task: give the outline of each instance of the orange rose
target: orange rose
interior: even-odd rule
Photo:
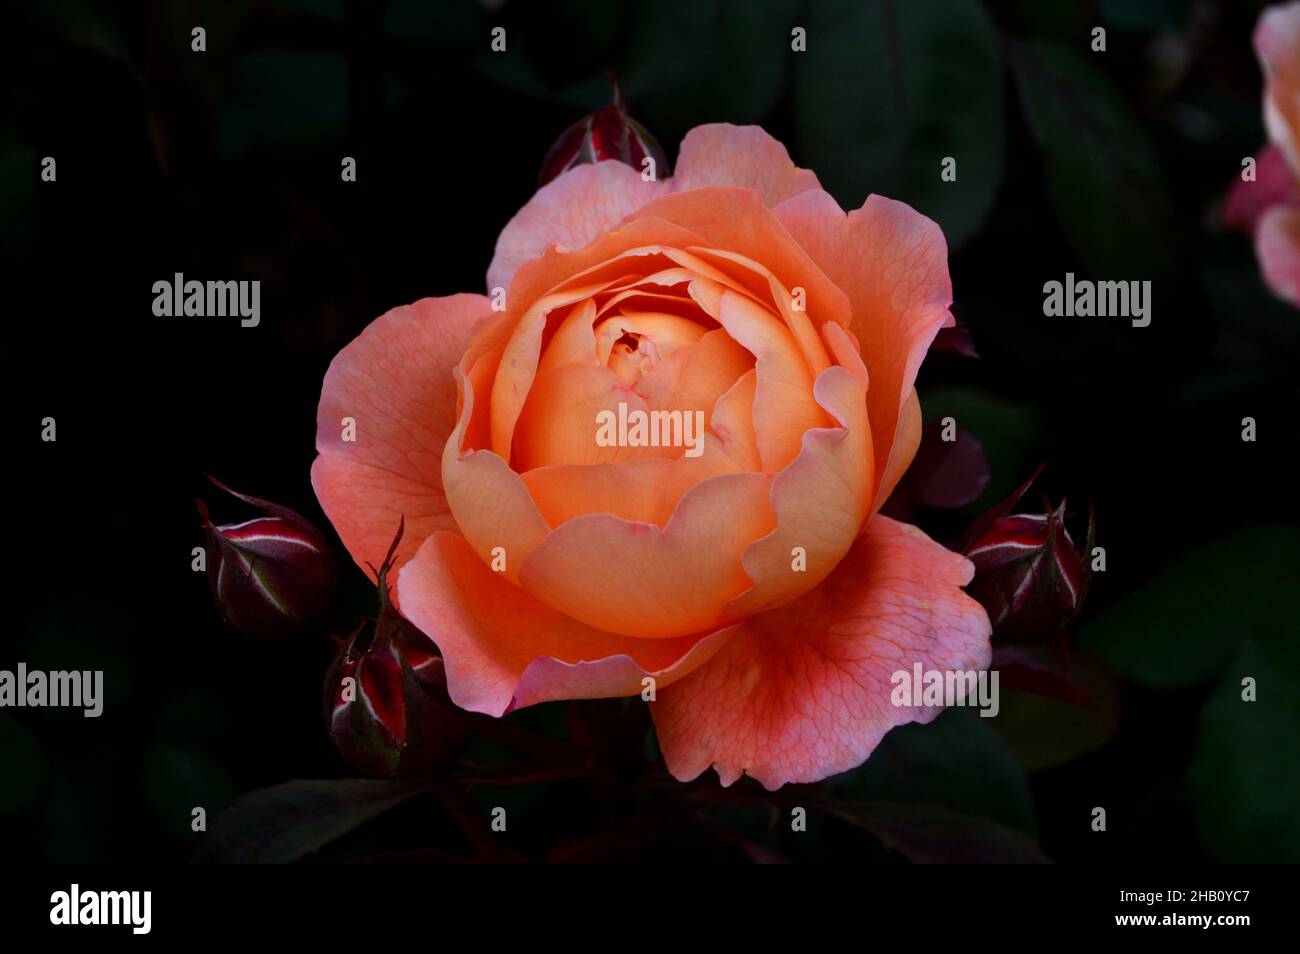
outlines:
[[[912,381],[952,302],[945,243],[938,226],[901,203],[875,196],[849,215],[761,129],[721,125],[696,128],[682,142],[676,176],[658,183],[615,161],[575,167],[541,189],[502,231],[488,275],[488,287],[508,288],[503,311],[478,294],[423,300],[382,315],[336,357],[326,375],[319,410],[313,484],[324,509],[357,563],[379,565],[401,517],[407,520],[396,593],[402,613],[439,645],[452,699],[463,708],[494,715],[547,700],[653,694],[652,713],[668,768],[683,781],[714,765],[724,785],[747,773],[769,787],[821,778],[860,764],[891,726],[934,718],[938,710],[891,706],[890,676],[899,669],[983,669],[990,662],[989,623],[984,610],[962,592],[972,566],[913,528],[873,514],[907,467],[917,448],[922,420]],[[706,424],[700,439],[650,442],[620,424],[618,443],[598,439],[602,421],[638,419],[663,411]]]

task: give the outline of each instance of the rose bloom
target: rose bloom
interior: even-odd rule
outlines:
[[[1275,295],[1294,305],[1300,305],[1300,172],[1300,1],[1266,8],[1257,22],[1253,40],[1264,77],[1263,115],[1269,142],[1258,155],[1254,182],[1238,181],[1230,192],[1223,212],[1226,225],[1252,232],[1263,279]]]
[[[671,181],[644,181],[638,171],[612,160],[573,168],[542,188],[501,231],[486,285],[508,289],[504,311],[476,293],[424,299],[381,315],[334,359],[323,381],[312,482],[322,505],[357,564],[379,566],[403,516],[396,593],[401,612],[439,646],[454,703],[493,716],[549,700],[654,695],[649,703],[667,767],[681,781],[714,767],[724,785],[747,773],[767,787],[817,780],[861,764],[892,726],[935,718],[938,709],[893,707],[890,676],[899,669],[984,669],[990,660],[988,615],[961,590],[973,566],[913,528],[875,513],[915,455],[922,425],[913,379],[937,331],[953,320],[945,241],[937,225],[903,204],[874,195],[849,214],[758,127],[710,125],[687,134]],[[597,418],[622,403],[631,411],[704,412],[704,452],[688,457],[683,447],[601,446]],[[344,417],[355,419],[354,441],[343,438]]]

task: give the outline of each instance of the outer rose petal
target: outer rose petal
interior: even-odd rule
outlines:
[[[381,564],[403,516],[407,530],[397,553],[397,567],[404,563],[432,531],[455,528],[443,490],[440,464],[444,445],[455,424],[457,391],[453,370],[466,348],[474,323],[490,313],[490,302],[483,296],[462,294],[443,298],[428,298],[390,310],[369,325],[333,359],[325,376],[317,416],[317,457],[312,468],[312,482],[319,501],[353,559],[362,567]],[[343,442],[341,420],[348,416],[356,421],[356,442]]]
[[[1300,208],[1274,206],[1264,212],[1259,221],[1255,237],[1256,251],[1265,283],[1277,296],[1294,305],[1300,305]]]
[[[923,427],[922,415],[916,390],[913,386],[903,404],[884,476],[879,479],[872,512],[878,510],[890,496],[915,457],[920,444]]]
[[[737,126],[729,124],[709,124],[696,127],[688,132],[681,144],[675,173],[670,182],[673,192],[711,186],[732,186],[752,189],[758,192],[769,207],[808,189],[821,187],[813,171],[796,167],[790,158],[785,146],[758,126]]]
[[[487,286],[508,288],[513,274],[522,263],[540,255],[549,245],[557,243],[569,249],[578,249],[660,194],[710,186],[733,186],[757,190],[769,207],[807,189],[820,187],[813,172],[794,166],[784,146],[759,127],[710,124],[693,128],[682,141],[675,176],[665,181],[643,182],[640,171],[613,159],[574,167],[540,189],[502,229],[487,276]]]
[[[891,473],[890,458],[900,417],[920,365],[936,333],[949,320],[952,291],[948,270],[946,241],[937,225],[905,204],[875,195],[869,196],[862,208],[845,215],[831,196],[819,190],[809,190],[783,203],[773,211],[809,254],[848,295],[852,305],[852,330],[858,339],[871,384],[867,399],[873,436],[877,481]]]
[[[725,629],[707,636],[667,640],[638,640],[593,629],[543,605],[490,570],[460,536],[441,531],[429,537],[400,574],[397,585],[403,612],[420,630],[431,635],[443,654],[450,697],[459,707],[497,717],[512,709],[556,699],[613,697],[640,694],[646,675],[656,679],[656,691],[689,673],[712,656],[731,634]]]
[[[900,708],[891,703],[891,673],[920,663],[928,670],[977,670],[987,668],[991,658],[989,621],[983,608],[957,588],[970,580],[974,569],[966,559],[939,546],[915,528],[877,515],[839,567],[822,585],[794,603],[745,620],[709,663],[674,685],[660,691],[651,707],[666,765],[678,780],[690,781],[713,764],[724,786],[747,773],[772,790],[788,782],[813,782],[862,764],[890,728],[911,721],[929,722],[939,713],[936,708]]]
[[[487,288],[509,288],[511,278],[521,264],[542,254],[549,245],[558,244],[570,250],[579,249],[666,189],[664,182],[642,180],[640,172],[619,161],[608,160],[577,166],[545,185],[521,208],[500,233],[487,275]]]

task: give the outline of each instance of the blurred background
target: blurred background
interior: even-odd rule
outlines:
[[[59,862],[212,858],[189,826],[194,805],[215,817],[243,794],[291,780],[350,777],[324,730],[320,687],[335,645],[327,638],[253,644],[221,624],[190,550],[203,542],[192,498],[203,495],[223,523],[252,515],[210,488],[204,474],[295,508],[328,529],[308,481],[321,376],[336,351],[387,308],[426,296],[481,290],[498,231],[534,191],[543,153],[568,125],[609,102],[608,69],[623,79],[629,109],[674,157],[681,135],[700,122],[761,123],[849,209],[874,192],[904,200],[941,223],[950,244],[955,307],[980,357],[935,353],[918,381],[927,421],[950,415],[984,446],[992,476],[982,496],[958,511],[918,511],[914,520],[946,542],[1047,461],[1046,477],[1026,503],[1069,496],[1072,528],[1091,497],[1107,562],[1071,635],[1076,673],[1096,703],[1085,708],[1005,689],[998,719],[959,710],[891,734],[861,770],[771,798],[748,781],[722,794],[711,774],[689,790],[686,808],[647,813],[666,787],[643,706],[619,701],[537,707],[506,720],[537,737],[589,746],[618,765],[598,781],[580,772],[510,773],[510,757],[477,739],[468,754],[483,776],[451,796],[389,788],[363,795],[343,784],[228,815],[218,858],[504,859],[927,860],[1044,856],[1060,863],[1300,861],[1300,668],[1295,396],[1300,316],[1263,289],[1249,238],[1216,225],[1222,196],[1264,140],[1251,32],[1261,4],[1223,0],[907,0],[659,0],[539,2],[56,0],[31,5],[1,36],[0,199],[10,298],[0,363],[7,454],[0,669],[104,669],[108,702],[97,720],[73,710],[0,710],[0,831],[10,856]],[[1044,318],[1042,285],[1066,274],[1153,282],[1153,322]],[[173,276],[262,281],[262,323],[153,317],[151,284]],[[335,632],[374,610],[372,586],[347,565]],[[790,833],[788,805],[827,799],[873,807],[870,819],[812,811],[807,834]],[[511,831],[487,848],[465,819],[507,806]],[[39,181],[41,157],[57,158],[57,183]],[[1244,675],[1258,679],[1258,702],[1239,702]],[[958,158],[957,182],[939,181],[943,156]],[[341,157],[357,158],[357,182],[340,182]],[[507,53],[489,51],[492,27],[506,27]],[[57,418],[57,443],[39,441],[43,417]],[[807,52],[791,53],[793,27],[807,29]],[[1258,442],[1241,441],[1244,416],[1258,421]],[[1107,833],[1090,829],[1095,806],[1107,808]],[[207,52],[191,51],[193,27],[206,29]],[[1090,49],[1097,26],[1106,28],[1106,52]]]

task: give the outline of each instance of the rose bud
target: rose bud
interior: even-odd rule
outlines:
[[[213,599],[226,621],[238,631],[256,639],[275,639],[315,631],[324,623],[332,604],[337,575],[336,559],[324,537],[311,523],[292,510],[257,497],[237,493],[214,478],[209,478],[219,488],[262,511],[267,515],[237,524],[213,525],[204,501],[195,500],[207,538],[206,567]]]
[[[405,777],[433,770],[454,753],[466,735],[466,716],[448,698],[443,662],[431,640],[403,618],[391,603],[387,577],[402,533],[400,528],[385,563],[377,570],[380,611],[372,626],[364,621],[341,646],[325,677],[324,706],[328,732],[346,761],[369,777]]]
[[[612,105],[598,110],[580,120],[565,131],[546,153],[539,173],[538,186],[542,186],[574,166],[616,159],[642,172],[642,160],[648,156],[653,159],[656,178],[666,178],[669,172],[666,156],[659,144],[643,125],[627,115],[620,85],[612,81]]]
[[[975,576],[965,591],[984,606],[992,622],[994,642],[1003,643],[1048,642],[1078,616],[1091,575],[1064,524],[1066,501],[1044,513],[1008,513],[1041,472],[1042,468],[1009,498],[982,516],[968,532],[960,549],[975,566]],[[1092,514],[1090,509],[1087,550],[1091,550],[1094,531]]]

